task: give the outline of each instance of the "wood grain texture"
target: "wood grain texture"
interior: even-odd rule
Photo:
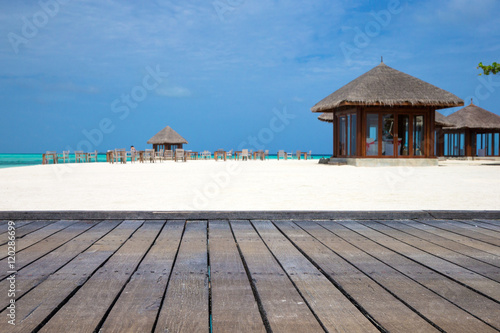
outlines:
[[[393,238],[386,236],[379,232],[358,223],[348,223],[349,228],[366,237],[372,239],[377,239],[379,243],[383,243],[386,247],[428,267],[450,278],[460,282],[467,286],[500,302],[500,284],[497,282],[476,273],[472,271],[449,262],[441,258],[422,251]],[[343,222],[344,226],[347,223]]]
[[[125,221],[112,231],[48,278],[35,288],[26,294],[16,302],[17,311],[16,312],[17,322],[16,326],[10,328],[10,332],[30,332],[34,330],[38,327],[57,310],[57,308],[67,300],[72,294],[76,290],[85,283],[94,272],[108,259],[112,256],[115,252],[143,223],[135,221]],[[90,299],[95,301],[95,294]],[[0,315],[5,316],[5,309]],[[72,318],[73,314],[69,316]]]
[[[492,254],[461,243],[438,235],[431,232],[425,231],[412,226],[411,221],[391,221],[389,226],[404,232],[428,241],[456,252],[463,254],[494,266],[500,268],[500,257]],[[387,225],[388,221],[381,221],[379,222]]]
[[[308,307],[303,299],[278,263],[273,257],[257,233],[248,221],[231,221],[232,228],[236,239],[250,273],[253,282],[260,298],[261,304],[264,310],[270,326],[273,332],[323,332],[322,328]]]
[[[159,315],[155,332],[169,333],[172,332],[208,332],[209,328],[209,292],[207,246],[207,222],[203,221],[188,221],[186,225],[183,238],[181,243],[175,265],[172,272],[171,278],[168,284],[166,295]]]
[[[377,328],[319,271],[311,262],[306,259],[270,221],[251,221],[264,241],[280,263],[288,275],[323,325],[330,332],[379,332]],[[277,222],[283,227],[293,222]]]
[[[475,272],[500,283],[500,270],[496,266],[485,263],[474,258],[469,257],[448,249],[442,246],[434,244],[428,241],[402,232],[393,228],[389,225],[371,221],[369,222],[366,221],[361,223],[388,236],[405,243],[418,249],[439,257],[450,262]]]
[[[209,221],[209,247],[211,274],[212,322],[213,332],[266,332],[264,324],[246,272],[236,245],[229,225],[227,221]]]
[[[362,236],[347,228],[355,222],[330,223],[326,222],[321,224],[340,238],[339,242],[346,241],[359,249],[351,251],[357,254],[353,262],[359,262],[359,268],[364,267],[362,270],[427,318],[445,331],[459,331],[463,329],[470,331],[493,331],[485,323],[500,328],[500,319],[497,314],[500,313],[500,304],[493,301],[449,279],[444,278],[433,271],[392,251],[373,241]],[[473,317],[480,316],[484,323]],[[463,318],[460,322],[455,318]]]
[[[119,250],[115,252],[111,258],[100,268],[91,277],[51,319],[44,325],[40,331],[49,333],[56,332],[91,332],[97,329],[99,323],[104,315],[133,273],[163,226],[163,222],[145,222],[131,238],[127,240]]]
[[[58,232],[54,233],[40,241],[25,249],[16,254],[16,262],[15,264],[16,270],[20,270],[27,265],[57,248],[82,233],[94,226],[97,223],[88,221],[86,222],[80,221],[75,223],[74,223]],[[7,267],[7,258],[0,261],[0,265],[3,267]],[[0,272],[0,280],[7,276],[7,271]],[[5,262],[5,266],[1,265]]]
[[[77,222],[76,220],[69,221],[63,220],[48,224],[35,232],[29,234],[23,237],[18,239],[16,237],[16,253],[19,254],[23,250],[44,239],[49,236],[62,230]],[[3,244],[5,245],[0,246],[0,259],[3,259],[7,257],[7,250],[8,244]]]
[[[364,313],[368,314],[382,329],[391,332],[438,332],[438,330],[369,277],[334,252],[329,248],[335,241],[335,237],[329,238],[330,234],[320,226],[315,223],[302,221],[293,226],[280,227],[284,234],[302,250],[306,256],[318,266],[343,290],[363,309]]]
[[[88,248],[95,242],[119,224],[118,221],[100,223],[92,228],[76,237],[65,244],[18,271],[16,282],[16,298],[19,298],[31,289],[42,282],[55,272]],[[0,310],[8,305],[9,300],[6,294],[0,296]],[[9,281],[5,280],[0,282],[0,290],[8,290]]]
[[[110,312],[101,328],[101,332],[151,332],[157,317],[173,264],[181,239],[182,234],[184,227],[184,221],[169,221],[164,227],[154,244],[136,271],[133,275]]]

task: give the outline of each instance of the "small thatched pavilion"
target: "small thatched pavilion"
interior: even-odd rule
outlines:
[[[164,150],[176,150],[177,148],[182,149],[183,145],[188,143],[186,139],[185,139],[169,126],[167,126],[159,132],[146,142],[149,144],[153,144],[153,148],[155,151]]]
[[[391,68],[382,63],[325,98],[311,108],[311,112],[332,113],[334,147],[331,162],[343,162],[354,165],[437,165],[435,151],[435,110],[463,105],[463,101],[453,94],[414,77]]]
[[[454,126],[444,126],[443,131],[443,138],[442,143],[440,139],[441,148],[439,149],[443,156],[458,157],[471,157],[500,156],[500,116],[486,110],[475,105],[471,101],[470,105],[455,112],[446,118],[446,122]]]

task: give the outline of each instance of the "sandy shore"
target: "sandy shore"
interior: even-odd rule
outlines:
[[[439,167],[400,168],[396,167],[363,168],[321,165],[316,161],[271,161],[217,162],[207,161],[170,162],[120,165],[103,163],[46,165],[0,169],[0,210],[144,210],[167,211],[204,210],[496,210],[500,209],[500,165],[481,165],[482,162],[441,162]]]

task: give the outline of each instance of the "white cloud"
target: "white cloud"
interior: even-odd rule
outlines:
[[[178,86],[171,86],[167,87],[161,87],[157,89],[156,88],[156,93],[161,96],[171,97],[176,98],[181,98],[190,97],[192,94],[190,90],[184,87]]]

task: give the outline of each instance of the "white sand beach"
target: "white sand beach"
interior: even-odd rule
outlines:
[[[440,162],[440,167],[376,167],[372,168],[320,165],[317,160],[301,161],[245,161],[217,162],[211,160],[202,161],[120,164],[97,163],[45,165],[0,169],[0,211],[60,210],[150,210],[154,211],[235,210],[359,210],[367,211],[382,210],[500,210],[500,165],[483,165],[488,161],[452,161]]]

